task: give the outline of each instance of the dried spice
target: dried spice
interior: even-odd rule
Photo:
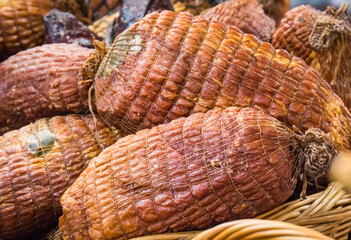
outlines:
[[[202,14],[206,19],[210,21],[217,20],[222,22],[228,25],[232,25],[237,27],[245,33],[249,33],[253,34],[263,41],[270,42],[272,34],[275,28],[275,21],[264,13],[261,5],[255,0],[231,0],[218,5],[206,11]]]
[[[70,43],[78,44],[84,47],[93,48],[93,33],[80,21],[72,14],[65,12],[60,11],[56,9],[52,9],[44,18],[45,34],[45,44],[54,43]]]
[[[82,82],[79,76],[79,70],[90,54],[90,50],[75,44],[71,44],[60,43],[40,46],[18,53],[0,64],[0,102],[2,103],[0,107],[0,135],[10,130],[19,128],[37,119],[44,117],[48,117],[71,112],[87,112],[89,103],[88,98],[88,91],[92,83],[90,82]]]
[[[349,63],[351,58],[351,21],[347,13],[347,3],[338,10],[330,6],[324,13],[307,5],[302,5],[293,9],[288,12],[275,32],[273,36],[272,43],[274,47],[285,49],[293,55],[303,58],[309,64],[315,68],[321,75],[324,79],[330,83],[333,89],[341,98],[349,109],[351,108],[351,68]]]
[[[63,216],[58,220],[63,239],[127,239],[144,235],[195,229],[204,229],[223,222],[240,218],[250,218],[267,211],[283,203],[292,193],[295,187],[296,179],[302,167],[308,175],[320,160],[316,155],[328,156],[328,163],[335,155],[331,142],[326,138],[321,139],[318,135],[323,133],[318,129],[310,129],[306,137],[298,138],[283,124],[271,116],[253,108],[243,108],[231,107],[224,110],[217,109],[204,113],[193,114],[187,118],[180,118],[169,123],[141,131],[123,138],[105,150],[97,157],[91,161],[86,169],[62,197]],[[308,151],[311,146],[315,152]],[[319,170],[324,171],[323,166]]]
[[[0,239],[28,237],[30,233],[43,229],[56,221],[62,211],[60,204],[60,198],[64,192],[75,180],[86,167],[91,159],[99,155],[102,150],[116,142],[121,135],[119,131],[110,128],[99,118],[95,118],[90,115],[70,115],[54,117],[50,119],[41,119],[18,130],[11,131],[0,137],[0,216]]]
[[[55,6],[50,0],[0,0],[0,25],[2,26],[0,29],[0,60],[3,60],[12,55],[20,51],[43,44],[44,40],[44,35],[43,16],[51,10]]]
[[[100,115],[112,125],[119,126],[128,134],[198,112],[206,112],[216,107],[225,108],[232,106],[252,106],[262,110],[289,126],[299,129],[303,132],[312,127],[319,128],[330,135],[335,145],[341,150],[350,148],[350,113],[338,96],[334,93],[328,83],[321,78],[317,71],[299,58],[291,56],[285,50],[275,50],[269,43],[261,42],[252,35],[242,33],[238,28],[225,25],[217,21],[211,22],[200,16],[194,17],[187,13],[176,14],[169,11],[153,13],[140,20],[116,39],[104,57],[95,77],[95,105]],[[119,49],[121,44],[124,45],[123,50]]]

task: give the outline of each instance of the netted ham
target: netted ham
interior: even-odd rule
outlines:
[[[169,11],[149,14],[118,36],[103,58],[95,77],[95,103],[100,116],[112,125],[119,126],[127,133],[134,133],[141,129],[148,128],[194,113],[205,112],[216,107],[225,108],[232,106],[250,106],[260,109],[289,126],[299,129],[303,132],[312,127],[318,128],[331,135],[333,142],[340,150],[350,148],[350,113],[341,100],[314,68],[308,65],[300,58],[292,56],[283,50],[275,50],[269,43],[261,42],[252,35],[242,33],[238,28],[215,21],[208,21],[202,16],[194,17],[187,13],[176,14]],[[94,59],[89,64],[98,64]],[[83,79],[91,78],[91,74]],[[105,51],[98,50],[103,55]]]
[[[322,173],[325,169],[324,160],[328,163],[335,154],[332,149],[332,144],[319,129],[312,130],[299,138],[283,124],[271,116],[253,108],[244,108],[230,107],[226,109],[215,109],[205,113],[194,114],[186,118],[180,118],[169,123],[141,131],[136,134],[122,138],[91,161],[86,169],[62,197],[63,215],[59,221],[61,235],[55,235],[67,239],[110,239],[119,240],[152,234],[193,229],[204,229],[223,222],[240,218],[251,218],[283,203],[292,193],[295,187],[296,177],[303,167],[307,173],[313,173],[315,169]]]
[[[99,118],[94,119],[91,115],[70,115],[54,117],[50,119],[41,119],[18,130],[11,131],[0,137],[0,232],[0,239],[7,239],[17,237],[29,237],[31,233],[42,229],[54,223],[62,212],[60,204],[60,199],[64,192],[75,180],[86,167],[91,159],[97,156],[102,150],[116,142],[121,135],[119,131],[110,128]]]
[[[0,0],[0,25],[2,26],[0,29],[0,60],[6,59],[9,56],[23,50],[43,44],[44,40],[44,33],[43,16],[51,10],[55,5],[49,0]]]
[[[0,135],[10,130],[19,128],[37,119],[44,117],[50,117],[60,114],[72,112],[87,112],[89,103],[88,98],[88,91],[91,83],[81,82],[79,76],[79,70],[90,54],[90,50],[74,44],[50,44],[37,47],[18,53],[0,64]]]
[[[230,0],[216,6],[203,13],[203,15],[208,21],[216,20],[220,21],[228,25],[232,25],[237,27],[245,33],[249,33],[253,34],[258,37],[261,41],[269,42],[272,36],[272,34],[275,28],[275,21],[267,15],[263,11],[262,5],[259,4],[257,0]]]
[[[280,25],[274,33],[272,43],[274,47],[285,49],[293,55],[303,58],[309,64],[315,68],[321,75],[324,79],[330,83],[333,89],[341,98],[349,109],[351,109],[351,68],[350,64],[351,58],[351,20],[347,13],[347,3],[338,10],[330,6],[324,13],[307,5],[302,5],[287,12]]]

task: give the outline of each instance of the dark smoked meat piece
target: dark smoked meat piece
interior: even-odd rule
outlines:
[[[56,9],[52,9],[44,18],[45,32],[45,43],[49,44],[50,43],[67,43],[72,44],[70,43],[78,44],[84,47],[93,48],[92,41],[93,43],[93,33],[80,21],[72,14],[65,12],[60,11]]]
[[[106,38],[107,43],[112,43],[115,38],[122,32],[133,24],[138,20],[142,18],[147,14],[154,11],[161,10],[173,10],[173,6],[169,0],[125,0],[119,15],[113,22],[108,31],[107,36],[107,40]]]

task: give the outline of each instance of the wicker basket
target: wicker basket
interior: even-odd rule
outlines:
[[[343,185],[337,182],[333,182],[323,191],[309,196],[304,200],[297,200],[286,203],[272,210],[253,219],[239,220],[222,224],[205,231],[197,231],[156,235],[143,237],[134,239],[143,240],[191,240],[203,240],[207,239],[220,240],[229,239],[233,240],[246,239],[343,239],[348,239],[348,234],[351,228],[351,194],[347,194],[343,189]]]
[[[280,239],[289,240],[332,240],[332,238],[326,236],[314,230],[304,227],[280,221],[256,219],[245,219],[225,223],[197,234],[193,235],[182,236],[178,234],[171,234],[155,235],[146,237],[136,238],[134,239],[145,240],[186,240],[190,239],[195,240],[255,240],[253,239],[276,240]]]

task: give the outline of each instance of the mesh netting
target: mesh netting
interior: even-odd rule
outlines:
[[[341,149],[349,148],[350,131],[349,126],[350,114],[340,99],[336,96],[327,82],[322,79],[316,70],[309,66],[301,58],[293,57],[283,50],[276,50],[268,43],[262,43],[252,35],[244,34],[236,27],[227,27],[218,21],[208,21],[201,17],[194,17],[186,13],[177,14],[167,11],[150,14],[119,36],[115,41],[103,60],[95,79],[96,107],[101,116],[111,124],[119,126],[126,132],[131,133],[198,112],[205,112],[216,107],[225,108],[231,106],[251,106],[260,109],[290,126],[294,126],[302,131],[315,127],[331,134],[334,143]],[[137,36],[141,38],[138,45],[133,37]],[[126,38],[131,40],[126,43]],[[132,51],[133,46],[138,46]]]
[[[16,54],[0,64],[0,70],[2,74],[0,76],[0,100],[2,104],[0,107],[0,134],[19,128],[33,121],[43,117],[51,117],[59,114],[76,113],[83,113],[88,111],[88,90],[92,83],[80,83],[78,74],[81,66],[89,56],[90,50],[74,44],[68,44],[60,43],[40,46],[26,50]]]
[[[337,18],[333,18],[331,15],[322,13],[322,12],[309,6],[302,5],[289,11],[286,15],[281,24],[274,33],[272,43],[274,47],[284,49],[296,56],[303,58],[309,64],[319,71],[323,79],[331,83],[333,89],[342,99],[347,107],[351,108],[351,100],[349,94],[351,87],[351,69],[348,62],[351,57],[351,34],[346,31],[347,26],[351,27],[350,19],[347,15],[347,12]]]
[[[52,2],[48,0],[1,0],[0,3],[0,61],[15,53],[44,43],[44,33],[43,16],[51,10],[54,6]]]
[[[205,12],[203,15],[207,20],[217,20],[224,23],[228,25],[236,26],[245,33],[249,33],[253,34],[258,37],[261,41],[269,42],[275,27],[275,21],[264,13],[262,6],[255,0],[231,0],[218,5],[215,7]]]
[[[0,139],[0,169],[1,181],[0,190],[1,194],[0,209],[0,238],[5,239],[24,236],[53,224],[61,213],[60,198],[64,192],[75,180],[86,167],[91,159],[98,155],[105,148],[114,143],[120,137],[120,133],[111,129],[99,118],[95,119],[90,115],[67,115],[45,119],[41,119],[32,124],[17,130],[6,133]]]
[[[109,148],[91,162],[88,167],[64,195],[61,200],[65,212],[60,219],[60,227],[63,237],[81,239],[124,239],[149,234],[190,229],[203,229],[228,220],[240,218],[250,218],[281,204],[291,195],[295,186],[294,175],[295,154],[293,150],[297,147],[295,139],[283,124],[260,111],[248,108],[228,108],[224,110],[219,109],[204,113],[195,114],[187,118],[182,118],[166,124],[125,137]]]

